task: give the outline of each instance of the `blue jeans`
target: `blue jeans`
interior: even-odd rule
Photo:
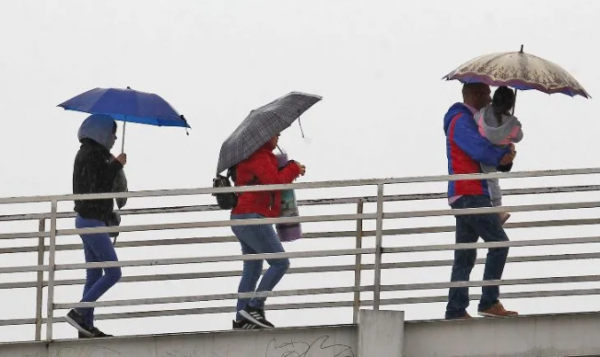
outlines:
[[[81,302],[95,302],[119,280],[122,275],[120,267],[113,267],[109,268],[104,268],[104,276],[101,268],[90,268],[86,269],[86,281]],[[95,234],[86,234],[80,236],[83,242],[84,253],[86,263],[95,262],[118,261],[116,253],[108,233],[99,233]],[[99,220],[93,219],[86,219],[77,215],[75,222],[76,228],[106,227],[105,223]],[[94,316],[94,308],[79,308],[77,309],[84,317],[86,322],[89,326],[93,326]]]
[[[464,215],[456,216],[456,243],[475,243],[480,236],[485,242],[503,242],[509,240],[503,228],[498,214]],[[471,248],[466,250],[455,250],[454,264],[452,270],[451,281],[469,281],[471,271],[475,264],[476,258],[476,250]],[[496,280],[501,279],[508,253],[508,247],[489,249],[486,260],[483,280]],[[458,288],[450,288],[446,313],[446,318],[454,318],[464,316],[469,303],[469,292],[467,286]],[[455,209],[491,207],[491,202],[489,197],[481,195],[462,196],[450,206]],[[498,302],[499,286],[487,286],[482,288],[482,296],[477,311],[485,311]]]
[[[281,259],[266,259],[270,266],[266,272],[257,288],[257,284],[262,272],[263,260],[243,261],[243,272],[238,291],[239,293],[272,291],[288,270],[290,263],[288,258]],[[243,255],[252,254],[275,253],[280,253],[285,252],[283,247],[272,225],[265,225],[232,226],[232,231],[240,242]],[[238,313],[248,305],[255,308],[263,309],[266,298],[252,298],[238,299],[237,306],[237,317],[238,321],[242,318]],[[231,220],[242,219],[254,219],[263,218],[260,214],[240,214],[231,216]]]

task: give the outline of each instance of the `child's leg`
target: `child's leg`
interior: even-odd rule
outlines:
[[[499,183],[499,179],[488,179],[488,184],[490,195],[491,202],[493,207],[498,207],[502,206],[502,192]],[[504,224],[510,217],[510,213],[506,212],[499,213],[501,224]]]

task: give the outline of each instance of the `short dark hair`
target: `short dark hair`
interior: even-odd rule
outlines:
[[[467,94],[472,94],[476,92],[481,91],[485,86],[486,88],[487,84],[478,82],[476,83],[464,83],[463,85],[462,92],[464,98]]]

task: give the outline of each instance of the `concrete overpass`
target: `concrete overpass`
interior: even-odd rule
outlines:
[[[599,313],[553,314],[561,308],[555,304],[541,315],[529,315],[500,319],[477,318],[462,321],[404,321],[404,311],[415,316],[412,307],[445,302],[448,287],[498,285],[506,286],[500,299],[516,301],[527,299],[571,298],[569,307],[577,308],[578,299],[600,295],[600,273],[593,271],[600,259],[598,230],[600,201],[592,198],[600,192],[597,182],[600,168],[483,175],[508,179],[548,178],[564,176],[589,177],[591,183],[572,186],[523,187],[505,191],[505,196],[525,197],[526,204],[456,211],[447,209],[444,192],[384,195],[384,187],[472,179],[477,175],[356,180],[272,186],[267,189],[332,189],[359,190],[348,197],[322,197],[300,201],[300,205],[324,210],[300,217],[242,221],[215,218],[219,210],[213,205],[134,208],[122,211],[125,224],[118,228],[71,229],[73,212],[58,212],[58,204],[78,199],[106,198],[114,196],[140,198],[211,195],[213,188],[132,192],[118,194],[0,198],[0,205],[49,204],[50,212],[24,212],[0,216],[0,242],[14,239],[14,243],[0,246],[0,257],[19,254],[18,265],[0,266],[0,278],[15,273],[35,277],[31,280],[0,279],[0,312],[33,313],[28,316],[0,316],[0,341],[5,340],[2,330],[32,325],[30,341],[1,343],[0,357],[238,357],[337,357],[374,356],[445,357],[522,356],[549,357],[600,356]],[[326,320],[329,309],[348,308],[350,325],[280,328],[269,331],[237,331],[177,333],[177,317],[232,313],[235,299],[254,295],[231,293],[238,287],[219,279],[239,277],[241,270],[199,270],[203,263],[227,263],[276,257],[289,257],[293,262],[285,282],[299,282],[292,289],[256,294],[279,299],[268,304],[269,311],[304,311],[318,323]],[[269,255],[227,255],[224,245],[238,245],[228,228],[233,224],[312,223],[302,240],[309,244],[322,239],[335,240],[335,249],[312,249]],[[66,340],[53,327],[63,323],[67,309],[96,306],[97,319],[155,325],[158,334],[89,340]],[[482,281],[474,274],[471,282],[447,282],[454,249],[484,249],[501,246],[511,247],[507,268],[519,273],[499,281]],[[513,241],[498,243],[453,244],[454,225],[440,221],[440,217],[461,214],[495,213],[509,210],[515,218],[505,225]],[[158,257],[107,263],[75,263],[63,260],[69,253],[81,260],[81,244],[62,240],[82,233],[121,231],[117,249],[158,249]],[[83,268],[111,266],[135,267],[138,274],[125,274],[119,285],[120,299],[110,296],[95,303],[79,303],[75,294],[55,294],[63,288],[83,285]],[[183,295],[164,290],[165,284],[203,280],[203,295]],[[177,236],[157,239],[136,239],[135,232],[171,232]],[[312,285],[302,287],[297,276],[308,274]],[[173,222],[173,217],[193,213],[195,219]],[[216,245],[219,255],[196,254]],[[40,224],[38,231],[21,230],[32,221]],[[169,266],[182,268],[166,273],[151,269]],[[310,259],[310,265],[294,266],[294,259]],[[339,249],[338,243],[350,239],[352,248]],[[330,207],[354,205],[353,213]],[[19,307],[21,296],[36,303]],[[8,293],[24,292],[13,299],[1,299]],[[148,284],[148,288],[129,288],[129,283]],[[375,188],[376,195],[363,195],[367,187]],[[245,191],[265,190],[262,186],[241,188]],[[19,245],[25,239],[34,239],[38,244]],[[408,204],[409,210],[398,210],[394,204]],[[214,235],[216,229],[224,229],[230,235]],[[69,271],[79,271],[80,275],[64,277]],[[534,248],[519,255],[519,248]],[[138,224],[126,224],[138,216]],[[575,202],[565,197],[583,197]],[[363,223],[375,228],[363,230]],[[167,256],[179,247],[176,256]],[[158,324],[152,318],[162,317]],[[479,267],[485,259],[477,259]],[[103,308],[118,308],[108,312]]]
[[[481,357],[485,356],[522,357],[569,357],[600,356],[600,313],[527,316],[512,318],[475,318],[471,320],[443,321],[419,321],[403,322],[403,312],[361,310],[357,325],[284,328],[267,331],[232,331],[121,337],[90,340],[69,340],[29,342],[0,345],[0,356],[5,357],[234,357],[370,357],[374,356],[397,357]]]

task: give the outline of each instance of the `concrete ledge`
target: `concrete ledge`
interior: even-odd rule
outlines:
[[[359,325],[350,325],[292,328],[283,328],[265,331],[227,331],[171,334],[148,336],[127,336],[89,340],[62,340],[49,342],[25,342],[0,344],[0,357],[255,357],[448,357],[507,357],[511,356],[528,357],[583,357],[600,356],[600,313],[586,313],[524,316],[513,318],[475,318],[471,320],[445,321],[441,320],[404,322],[402,311],[377,311],[361,310]]]
[[[174,334],[147,336],[128,336],[98,339],[62,340],[49,343],[41,342],[13,343],[0,345],[0,356],[5,357],[205,357],[246,357],[250,356],[271,357],[292,356],[357,357],[356,333],[357,327],[353,325],[335,326],[336,327],[285,328],[268,331],[232,331]]]
[[[469,320],[406,322],[404,357],[441,356],[447,357],[458,356],[464,357],[503,356],[537,357],[594,356],[600,355],[600,313],[579,313],[577,314],[563,314],[522,316],[514,318],[476,318]]]

